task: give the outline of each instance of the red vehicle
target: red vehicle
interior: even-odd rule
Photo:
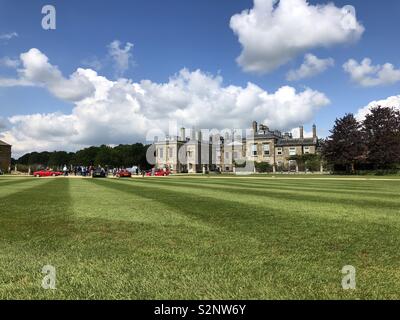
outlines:
[[[124,169],[123,170],[119,170],[116,174],[116,177],[121,178],[128,178],[132,177],[131,171],[130,173],[128,170]]]
[[[63,173],[61,172],[49,170],[41,170],[33,173],[34,176],[37,177],[47,177],[54,176],[52,177],[59,176],[63,175]]]
[[[166,169],[164,172],[164,169],[157,169],[159,170],[155,170],[154,175],[155,176],[168,176],[172,173],[168,170],[170,169]],[[146,174],[146,176],[152,176],[152,171],[148,171]]]

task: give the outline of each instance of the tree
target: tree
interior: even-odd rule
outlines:
[[[15,162],[20,165],[40,167],[60,167],[64,165],[82,166],[97,165],[119,167],[130,167],[134,165],[139,165],[140,168],[147,169],[152,167],[147,163],[146,154],[149,145],[144,145],[140,143],[138,143],[131,145],[120,145],[114,148],[104,145],[97,147],[91,147],[80,150],[75,153],[73,152],[56,151],[52,152],[34,152],[23,155]]]
[[[342,118],[336,119],[335,124],[331,131],[331,136],[328,137],[323,144],[322,149],[322,155],[328,163],[334,166],[338,165],[346,167],[346,171],[354,173],[356,164],[363,161],[366,155],[366,146],[363,137],[363,133],[361,129],[361,125],[355,118],[353,114],[347,114]]]
[[[114,165],[113,156],[113,148],[110,147],[105,145],[102,145],[98,150],[98,151],[95,158],[94,163],[97,167],[98,165],[102,166],[112,166]]]
[[[319,171],[321,166],[321,160],[319,155],[317,154],[305,154],[301,155],[291,156],[287,159],[296,161],[298,166],[299,166],[300,170],[308,170],[312,172]]]
[[[363,130],[366,142],[368,148],[367,159],[369,163],[373,164],[375,168],[382,169],[387,169],[392,168],[399,164],[400,164],[400,112],[392,108],[384,108],[379,106],[372,109],[370,113],[366,117],[363,123]]]
[[[70,161],[70,156],[67,152],[63,151],[56,151],[52,153],[51,152],[48,162],[48,166],[53,167],[60,167],[64,165],[68,165]]]
[[[267,162],[255,162],[255,165],[257,172],[261,173],[265,173],[273,171],[272,170],[272,166]]]

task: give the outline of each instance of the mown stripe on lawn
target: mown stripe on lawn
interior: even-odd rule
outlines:
[[[40,186],[44,182],[32,179],[26,179],[22,178],[20,179],[15,179],[7,181],[1,182],[0,185],[0,199],[7,196],[11,195],[14,193],[23,191],[24,189],[28,189],[33,187]]]
[[[135,185],[154,189],[174,191],[181,194],[191,194],[199,196],[205,196],[217,199],[228,199],[232,202],[245,204],[250,203],[255,206],[271,209],[277,209],[284,208],[289,210],[291,214],[301,215],[305,217],[312,215],[317,215],[324,219],[346,221],[350,222],[361,221],[368,221],[372,223],[384,224],[393,223],[399,224],[398,217],[398,211],[399,205],[397,202],[373,201],[366,199],[349,198],[343,197],[339,198],[332,195],[332,197],[319,195],[317,189],[314,195],[297,192],[280,191],[277,185],[277,189],[261,191],[242,189],[235,190],[228,187],[229,186],[216,187],[212,184],[208,185],[187,186],[182,181],[182,186],[169,184],[165,178],[164,184],[158,180],[145,180],[126,181],[123,183],[131,183]],[[175,195],[176,199],[179,199],[179,195]]]
[[[289,179],[284,180],[280,179],[264,179],[256,178],[247,180],[243,179],[232,179],[234,178],[217,179],[210,177],[211,178],[197,179],[187,178],[180,181],[189,181],[196,184],[207,184],[211,183],[216,184],[242,184],[252,186],[262,186],[277,187],[275,186],[297,189],[320,188],[321,190],[355,191],[368,192],[373,193],[379,190],[386,192],[391,189],[398,190],[400,189],[400,180],[393,182],[380,182],[380,183],[368,181],[329,181],[329,187],[322,187],[327,185],[326,181],[322,180],[308,179],[299,180]],[[176,181],[176,179],[156,179],[159,181],[169,180],[170,181]],[[399,195],[397,191],[396,195]]]
[[[214,180],[208,182],[202,182],[186,180],[181,181],[162,179],[158,179],[157,183],[165,185],[178,185],[197,186],[201,187],[204,186],[208,188],[223,188],[243,190],[252,190],[266,192],[273,192],[278,189],[280,191],[286,191],[297,194],[316,194],[331,195],[333,194],[338,195],[338,198],[347,198],[350,196],[357,196],[361,198],[365,198],[368,200],[382,200],[383,197],[389,203],[398,201],[395,197],[400,196],[400,192],[378,192],[379,188],[375,187],[375,191],[368,191],[364,189],[357,191],[351,191],[352,189],[345,190],[341,189],[334,189],[322,188],[321,185],[289,185],[278,183],[259,183],[255,184],[235,181],[236,182],[228,181],[223,182]]]
[[[150,200],[135,194],[116,193],[105,186],[101,184],[95,184],[93,179],[87,179],[83,180],[75,180],[70,182],[70,194],[72,198],[74,215],[77,217],[90,218],[99,218],[113,220],[128,221],[144,223],[170,225],[185,224],[205,228],[204,224],[199,225],[200,221],[194,221],[182,214],[174,207],[169,207],[164,204],[160,204],[156,201]],[[110,203],[114,203],[113,210],[109,210]]]
[[[0,298],[7,299],[18,297],[31,298],[54,298],[54,292],[42,289],[40,284],[42,279],[41,268],[45,265],[50,264],[61,269],[65,260],[59,258],[63,256],[64,240],[69,238],[72,231],[70,220],[70,203],[67,191],[68,179],[42,179],[29,182],[29,187],[2,198],[0,205],[0,237],[2,245],[0,252]]]
[[[370,274],[371,266],[374,270],[379,265],[383,273],[391,274],[390,287],[396,286],[394,279],[400,275],[392,269],[388,270],[387,266],[395,264],[399,265],[397,247],[400,243],[398,235],[399,228],[391,225],[371,223],[361,220],[356,223],[351,223],[337,219],[328,223],[322,218],[312,213],[306,218],[288,211],[283,205],[280,210],[276,209],[264,208],[242,203],[233,203],[231,198],[221,199],[205,196],[202,191],[194,192],[190,194],[180,193],[174,187],[160,190],[156,193],[148,192],[156,185],[131,185],[130,181],[114,181],[96,181],[95,183],[104,185],[119,191],[132,192],[169,205],[175,205],[179,210],[183,210],[190,216],[202,219],[214,225],[219,232],[225,230],[230,232],[236,241],[245,241],[250,238],[257,239],[258,245],[252,240],[252,246],[256,247],[258,252],[264,254],[266,266],[273,261],[283,263],[281,266],[284,270],[286,264],[281,259],[292,262],[291,266],[301,273],[297,268],[305,264],[310,268],[332,270],[336,266],[348,261],[354,262],[355,265],[362,266],[365,277],[375,277],[377,274]],[[392,243],[394,247],[386,248],[386,253],[379,250],[383,243]],[[286,272],[278,273],[277,277],[283,276]],[[295,281],[292,276],[287,281]],[[326,282],[323,276],[319,281]],[[309,283],[319,282],[315,279]],[[252,252],[251,246],[246,249]],[[378,289],[385,291],[384,287]]]

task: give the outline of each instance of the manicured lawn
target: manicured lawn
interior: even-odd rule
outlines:
[[[400,299],[400,180],[304,179],[212,177],[208,178],[186,177],[152,178],[121,180],[66,179],[62,178],[45,179],[0,177],[0,299],[272,299],[364,299]],[[345,292],[341,286],[341,268],[346,265],[353,265],[357,270],[357,290]],[[57,269],[57,290],[43,290],[41,268],[49,263]]]

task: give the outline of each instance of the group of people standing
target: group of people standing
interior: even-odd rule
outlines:
[[[68,166],[64,165],[63,170],[63,172],[64,176],[68,176],[68,175],[73,173],[75,177],[76,176],[92,176],[95,169],[95,167],[93,166],[76,166],[72,168],[68,168]],[[107,172],[107,170],[103,168],[99,167],[102,171],[103,169],[106,174]]]

